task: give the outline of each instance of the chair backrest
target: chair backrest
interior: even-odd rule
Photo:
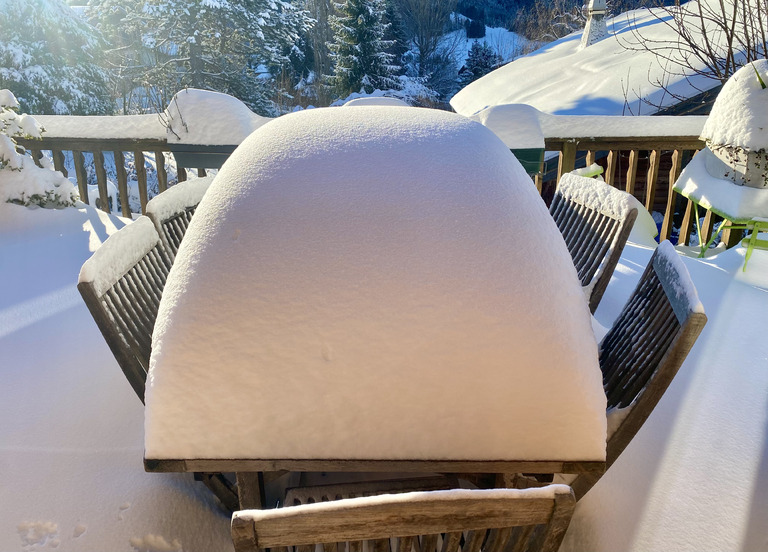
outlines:
[[[140,399],[144,402],[144,391],[149,363],[152,334],[162,293],[171,265],[152,222],[146,217],[139,218],[109,237],[83,266],[80,273],[78,288],[96,323],[129,382]]]
[[[212,182],[213,177],[204,177],[181,182],[171,187],[163,193],[159,194],[147,203],[146,214],[153,222],[171,259],[174,259],[188,226],[197,207]]]
[[[564,485],[551,485],[534,489],[512,489],[431,491],[348,499],[268,510],[248,510],[235,513],[232,520],[232,534],[236,552],[279,548],[304,552],[314,551],[317,544],[321,544],[324,552],[343,552],[348,548],[350,552],[362,552],[366,542],[368,552],[414,552],[439,552],[492,552],[534,550],[557,551],[572,516],[575,500],[571,489]]]
[[[655,407],[675,376],[706,323],[707,319],[687,269],[669,241],[665,241],[656,249],[637,286],[613,325],[600,344],[600,363],[607,400],[608,414],[608,435],[606,464],[609,468],[636,434]],[[594,476],[580,475],[572,484],[577,497],[581,497],[597,481]]]
[[[393,494],[417,491],[428,491],[453,489],[459,487],[458,477],[452,476],[435,476],[398,479],[354,482],[348,483],[293,487],[286,489],[285,498],[285,506],[292,506],[352,498],[385,494]]]
[[[564,173],[559,181],[557,190],[550,207],[550,213],[562,234],[572,258],[582,285],[589,290],[589,303],[591,312],[595,312],[623,250],[638,214],[635,198],[596,179]]]

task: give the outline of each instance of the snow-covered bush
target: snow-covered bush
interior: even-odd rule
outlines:
[[[73,205],[79,196],[73,184],[60,173],[47,168],[37,167],[30,157],[18,151],[15,138],[40,139],[44,129],[32,116],[17,113],[19,105],[14,94],[4,88],[0,93],[0,201],[14,203],[27,206],[32,205],[43,207],[64,207]],[[40,160],[45,163],[47,159]]]

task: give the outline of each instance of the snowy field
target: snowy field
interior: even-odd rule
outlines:
[[[230,551],[229,520],[212,501],[207,490],[188,475],[148,474],[143,471],[143,412],[74,287],[81,265],[108,235],[126,223],[89,207],[53,211],[0,204],[0,356],[5,380],[0,392],[0,411],[5,422],[0,430],[0,464],[6,476],[0,490],[0,550],[123,551]],[[768,304],[768,252],[756,250],[745,273],[741,271],[744,249],[737,248],[703,261],[685,258],[710,321],[663,400],[637,437],[598,485],[580,502],[562,550],[616,551],[621,550],[768,550],[764,521],[768,518],[768,347],[761,324]],[[596,316],[606,326],[617,314],[652,252],[649,248],[629,244]]]

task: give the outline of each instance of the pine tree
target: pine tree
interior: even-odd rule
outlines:
[[[275,76],[291,65],[291,54],[297,54],[296,45],[311,23],[307,13],[284,0],[113,0],[90,0],[89,14],[107,37],[114,43],[113,56],[115,83],[124,78],[123,87],[139,87],[155,109],[163,109],[177,91],[185,87],[208,89],[233,95],[261,114],[274,115]]]
[[[104,46],[91,27],[77,16],[74,11],[61,0],[0,0],[0,89],[10,89],[17,97],[21,110],[37,114],[103,114],[112,112],[112,104],[107,83],[107,74],[101,67],[101,56]]]
[[[392,46],[392,42],[384,39],[388,24],[384,22],[385,5],[383,0],[346,0],[342,3],[336,3],[335,7],[338,14],[329,18],[334,34],[334,42],[329,45],[335,62],[334,74],[329,80],[338,95],[343,98],[353,92],[363,91],[370,94],[376,89],[384,90],[400,87],[395,75],[399,68],[394,62],[394,56],[386,50]]]
[[[476,80],[495,69],[502,61],[501,56],[494,51],[486,42],[481,43],[475,41],[470,49],[464,69],[460,75],[460,83],[462,87]]]

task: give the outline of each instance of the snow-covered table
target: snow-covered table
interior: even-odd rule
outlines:
[[[567,248],[529,177],[502,142],[482,125],[451,113],[404,107],[363,106],[352,109],[317,109],[280,117],[255,131],[229,158],[198,208],[167,280],[156,324],[146,396],[145,465],[149,471],[295,471],[574,472],[604,469],[606,429],[605,399],[589,312]]]

